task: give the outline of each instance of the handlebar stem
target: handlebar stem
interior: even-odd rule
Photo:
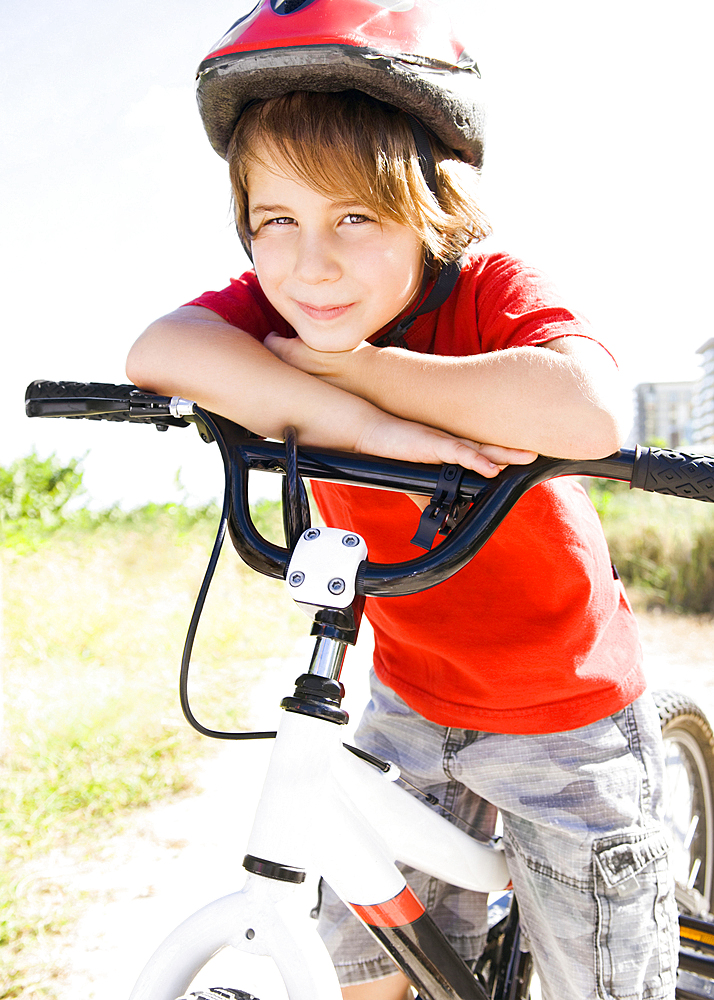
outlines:
[[[308,673],[335,680],[339,680],[347,648],[347,642],[331,636],[319,635],[316,640]]]

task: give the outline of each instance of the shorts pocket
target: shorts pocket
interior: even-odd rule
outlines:
[[[639,836],[602,839],[594,843],[594,869],[597,910],[596,956],[599,996],[607,1000],[669,1000],[673,997],[677,960],[677,912],[668,865],[668,843],[665,835],[658,831]]]

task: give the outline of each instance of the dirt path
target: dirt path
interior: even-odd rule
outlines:
[[[709,719],[714,721],[714,621],[684,616],[674,616],[659,612],[638,614],[649,684],[652,689],[672,689],[687,694],[697,702]]]
[[[86,894],[91,901],[75,930],[62,944],[56,960],[68,970],[61,983],[59,1000],[127,1000],[135,978],[154,948],[179,921],[210,900],[238,888],[242,882],[241,862],[270,747],[268,740],[226,744],[201,770],[201,794],[146,811],[136,820],[130,832],[97,847],[96,855],[66,875],[65,883],[77,894]],[[654,688],[670,688],[690,694],[714,719],[714,623],[649,612],[640,617],[650,685]],[[275,728],[278,700],[305,663],[299,658],[267,664],[265,680],[253,694],[253,723],[260,728]],[[346,662],[344,679],[351,697],[352,715],[355,719],[365,698],[364,679],[370,650],[368,642]],[[241,979],[240,988],[258,990],[264,973],[258,967],[255,984]],[[215,981],[222,981],[219,958]]]

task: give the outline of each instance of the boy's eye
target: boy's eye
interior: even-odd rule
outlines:
[[[277,217],[265,220],[264,225],[272,224],[281,225],[288,225],[293,223],[296,221],[290,217]]]
[[[344,217],[343,221],[349,224],[357,224],[371,221],[367,216],[362,214],[356,213],[350,213]]]

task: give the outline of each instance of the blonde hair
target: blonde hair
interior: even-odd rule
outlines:
[[[468,245],[487,236],[491,229],[477,202],[475,189],[479,173],[430,134],[429,139],[435,162],[438,197],[433,195],[424,179],[408,115],[357,90],[332,93],[294,92],[247,106],[237,124],[227,152],[237,228],[242,240],[247,243],[254,237],[249,225],[247,176],[251,163],[266,166],[265,157],[278,156],[302,182],[327,197],[347,195],[374,212],[378,218],[386,217],[412,229],[420,238],[425,251],[439,265],[458,258]]]

